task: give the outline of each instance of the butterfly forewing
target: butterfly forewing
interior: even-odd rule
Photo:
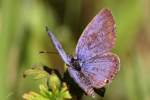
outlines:
[[[114,46],[115,40],[115,23],[113,17],[111,13],[112,12],[107,9],[103,9],[102,11],[98,13],[88,25],[83,32],[80,38],[76,47],[76,54],[77,58],[83,61],[85,61],[91,57],[91,56],[95,56],[95,54],[99,53],[103,54],[102,53],[110,51]]]
[[[111,82],[114,78],[119,70],[119,64],[120,62],[118,56],[114,54],[109,52],[110,53],[106,52],[108,53],[105,53],[101,55],[102,54],[98,55],[98,54],[94,57],[90,59],[86,62],[83,65],[82,71],[85,75],[91,82],[93,87],[98,88],[104,87],[107,84],[111,83]]]
[[[65,52],[60,43],[56,38],[51,32],[47,30],[48,32],[48,34],[54,45],[62,59],[65,63],[69,65],[70,64],[69,61],[69,57]]]

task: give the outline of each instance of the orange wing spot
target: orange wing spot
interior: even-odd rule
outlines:
[[[105,83],[109,83],[109,80],[107,79],[104,80]]]

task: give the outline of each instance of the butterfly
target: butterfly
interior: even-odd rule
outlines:
[[[114,79],[120,68],[120,61],[119,57],[115,54],[111,52],[112,48],[114,48],[115,44],[116,36],[115,27],[115,23],[114,19],[110,10],[106,9],[102,9],[92,20],[87,26],[80,37],[77,44],[75,52],[75,56],[71,56],[67,54],[66,53],[62,47],[60,43],[52,33],[46,27],[46,29],[51,40],[54,45],[60,56],[64,62],[68,67],[67,69],[71,77],[86,94],[90,96],[95,97],[96,94],[94,89],[100,89],[111,83],[113,79]]]

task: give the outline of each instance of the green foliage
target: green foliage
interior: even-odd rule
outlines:
[[[25,77],[29,75],[33,75],[34,77],[34,79],[39,79],[48,78],[49,76],[49,74],[45,71],[44,71],[42,67],[34,67],[30,69],[29,69],[24,72],[23,77]]]
[[[46,79],[46,82],[47,86],[42,85],[44,84],[40,85],[39,86],[39,93],[32,91],[28,92],[30,93],[25,93],[23,96],[24,99],[27,100],[60,100],[71,99],[71,96],[69,92],[66,84],[61,82],[57,76],[53,71],[52,74],[49,74],[40,67],[38,67],[36,68],[29,69],[25,71],[24,76],[25,77],[29,75],[31,75],[35,77],[33,78],[37,80],[42,79]]]
[[[40,93],[37,93],[32,91],[28,93],[25,93],[23,96],[24,99],[27,100],[60,100],[71,99],[71,97],[67,89],[66,85],[63,85],[63,87],[59,89],[57,89],[54,91],[49,91],[44,85],[40,85],[39,87],[40,89]]]

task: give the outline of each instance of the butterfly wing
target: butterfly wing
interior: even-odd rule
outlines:
[[[65,52],[60,43],[56,38],[48,29],[47,27],[46,31],[47,30],[49,36],[52,41],[52,42],[57,50],[59,54],[63,60],[66,64],[70,65],[69,60],[71,59],[69,57]]]
[[[95,94],[94,90],[90,81],[87,77],[83,76],[85,75],[76,70],[71,67],[68,67],[68,71],[70,75],[74,80],[80,87],[81,88],[85,91],[86,94],[94,97],[95,95]]]
[[[76,49],[76,55],[78,59],[82,61],[86,61],[88,59],[92,57],[90,56],[95,56],[95,54],[99,53],[104,54],[102,53],[110,51],[114,46],[115,42],[115,23],[113,17],[111,13],[112,12],[107,9],[104,9],[98,13],[88,25],[83,32],[77,44]]]
[[[111,83],[111,82],[114,78],[119,70],[120,66],[119,68],[120,61],[117,55],[114,54],[110,52],[108,52],[101,55],[100,53],[98,56],[98,54],[94,57],[90,58],[89,60],[84,63],[83,64],[82,71],[87,78],[88,76],[88,78],[91,82],[92,86],[96,88],[101,88],[105,86],[107,84]]]

